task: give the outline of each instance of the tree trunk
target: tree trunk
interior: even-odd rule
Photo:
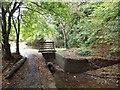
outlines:
[[[20,29],[20,8],[19,8],[18,21],[18,31],[16,33],[16,53],[19,54],[20,54],[19,47],[19,41]]]
[[[65,36],[67,36],[65,31],[65,27],[64,29],[65,25],[61,30],[63,35],[64,44],[64,48],[68,48],[67,39],[67,37]]]
[[[66,36],[65,40],[66,44],[65,42],[66,46],[67,49],[68,47],[68,41],[67,43],[68,40]]]
[[[19,49],[19,34],[17,34],[16,43],[16,53],[19,54],[20,54]]]
[[[10,49],[10,45],[8,41],[10,31],[11,27],[11,16],[8,17],[8,31],[7,33],[6,26],[7,26],[6,21],[6,12],[3,6],[2,9],[2,38],[3,36],[2,41],[2,48],[3,52],[2,50],[3,54],[3,58],[7,59],[11,59],[12,57]]]
[[[9,69],[8,70],[7,72],[6,70],[5,79],[11,78],[10,77],[23,65],[27,58],[26,57],[21,59]]]
[[[9,37],[11,28],[11,19],[13,15],[18,8],[20,8],[20,4],[21,6],[22,2],[17,3],[19,2],[14,2],[14,4],[11,3],[13,2],[9,3],[9,5],[5,7],[4,7],[2,3],[1,4],[2,18],[2,38],[3,36],[2,42],[3,40],[2,44],[3,56],[5,59],[9,59],[13,58],[12,54],[11,53],[9,41]],[[19,35],[15,36],[18,37],[17,43],[18,42],[17,46],[18,46],[17,48],[19,49],[19,39]],[[8,23],[6,19],[7,15],[6,16],[7,12],[9,14],[8,19]],[[13,6],[13,8],[9,7],[12,6]],[[9,28],[6,28],[7,27]]]
[[[64,35],[64,48],[68,48],[67,39],[66,35]]]
[[[20,54],[19,49],[19,39],[20,27],[20,23],[18,23],[18,29],[17,29],[14,19],[12,17],[14,28],[15,28],[16,36],[16,54],[20,55],[18,54]]]
[[[5,56],[4,54],[5,59],[9,59],[8,60],[12,59],[12,53],[11,55],[10,45],[7,40],[6,38],[5,43]]]
[[[5,54],[5,48],[4,43],[5,45],[5,41],[6,31],[5,33],[6,27],[6,13],[3,7],[1,7],[2,13],[2,53],[4,58]]]

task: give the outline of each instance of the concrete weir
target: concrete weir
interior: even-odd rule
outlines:
[[[75,60],[68,58],[66,58],[59,54],[56,54],[56,61],[59,66],[66,72],[76,73],[77,72],[82,72],[87,71],[90,67],[90,65],[87,59]]]
[[[98,68],[110,66],[114,64],[120,63],[120,60],[111,59],[107,59],[102,57],[81,57],[75,58],[77,57],[71,58],[67,56],[67,57],[62,54],[58,53],[56,53],[56,61],[57,63],[64,71],[65,72],[75,73],[80,72],[85,72],[89,70],[98,69]]]

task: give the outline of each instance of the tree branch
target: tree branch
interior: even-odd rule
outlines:
[[[47,9],[42,7],[42,6],[35,2],[30,2],[32,3],[38,7],[42,8],[42,9],[46,10]]]
[[[22,7],[20,8],[25,8],[32,11],[36,12],[42,15],[46,14],[44,12],[44,14],[38,11],[28,7]]]
[[[12,18],[13,24],[16,31],[16,36],[17,34],[17,29],[13,16]]]
[[[16,6],[18,2],[15,2],[13,6],[13,9],[11,10],[15,9]]]
[[[18,19],[18,30],[17,34],[21,33],[20,32],[20,9],[19,7]]]
[[[20,7],[23,4],[23,2],[19,2],[19,5],[15,7],[11,10],[11,14],[13,14],[18,8],[20,8]],[[16,2],[15,2],[16,3]],[[16,4],[15,5],[16,5]]]
[[[9,9],[12,3],[12,2],[6,7],[6,11],[9,12]]]
[[[39,7],[44,10],[48,11],[50,10],[48,10],[37,3],[35,2],[30,2],[32,3],[38,7]],[[52,9],[51,11],[55,14],[56,14]]]

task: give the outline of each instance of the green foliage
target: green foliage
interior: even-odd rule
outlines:
[[[53,2],[41,2],[35,3],[27,2],[23,5],[31,9],[25,9],[22,11],[23,17],[22,15],[21,28],[21,41],[29,41],[40,40],[41,38],[48,39],[55,41],[57,47],[61,47],[65,44],[64,43],[67,43],[70,48],[70,46],[89,47],[96,44],[98,45],[101,43],[111,44],[115,47],[112,48],[113,51],[115,51],[119,50],[120,46],[119,47],[120,37],[119,39],[120,33],[120,26],[119,24],[120,18],[119,11],[120,13],[119,6],[119,2],[91,2],[77,3]],[[13,40],[14,34],[15,33],[12,29],[13,33],[12,31],[11,33],[13,37],[12,38]],[[66,42],[64,40],[65,38],[63,37],[66,37]]]
[[[91,51],[89,50],[79,50],[78,55],[84,56],[88,56],[91,55]]]
[[[33,41],[31,41],[27,42],[27,45],[29,45],[32,46],[30,45],[35,46],[39,46],[40,44],[40,42],[44,42],[45,41],[44,38],[40,38],[42,39],[36,39]]]
[[[52,2],[51,3],[47,2],[41,2],[40,4],[38,3],[35,4],[31,3],[27,2],[29,3],[24,4],[28,7],[32,9],[27,9],[23,11],[22,25],[23,29],[21,32],[22,34],[22,41],[25,40],[29,41],[37,39],[39,40],[41,38],[50,39],[55,40],[56,38],[57,33],[56,29],[56,25],[54,24],[55,22],[53,19],[53,15],[55,18],[57,14],[57,16],[60,15],[64,15],[60,12],[62,12],[63,9],[64,12],[64,9],[61,8],[63,8],[66,6],[60,3],[56,3]],[[55,8],[55,7],[59,7],[60,8]]]
[[[107,55],[107,57],[111,58],[115,58],[115,55],[114,57],[113,52],[108,52]]]
[[[120,39],[119,38],[119,28],[120,26],[118,25],[119,17],[117,13],[118,13],[118,3],[116,2],[98,2],[94,3],[84,3],[80,5],[79,4],[79,9],[80,10],[76,11],[80,17],[80,19],[75,26],[75,23],[74,26],[75,27],[77,28],[72,28],[74,32],[72,33],[68,36],[68,40],[69,46],[74,45],[84,46],[87,47],[96,44],[104,43],[109,44],[114,44],[114,51],[116,47],[117,51],[118,49],[118,43]]]

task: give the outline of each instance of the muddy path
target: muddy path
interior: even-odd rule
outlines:
[[[27,60],[26,61],[20,69],[15,73],[13,77],[8,80],[7,80],[6,84],[7,84],[6,88],[40,88],[41,86],[41,82],[39,73],[38,60],[41,55],[42,58],[42,56],[40,53],[38,57],[36,54],[37,53],[31,52],[29,50],[23,53],[22,54],[27,57]]]
[[[25,57],[27,57],[27,59],[26,61],[20,69],[14,74],[12,78],[8,79],[4,79],[4,76],[3,79],[2,87],[5,88],[38,88],[39,90],[41,89],[52,88],[56,88],[57,86],[58,90],[60,88],[119,88],[120,86],[120,80],[119,76],[120,76],[119,70],[120,62],[119,64],[115,64],[97,69],[84,72],[85,73],[77,73],[73,74],[69,73],[65,73],[56,63],[56,72],[53,77],[48,69],[48,68],[45,63],[45,59],[43,57],[41,53],[38,53],[38,50],[34,49],[30,49],[26,47],[25,48],[21,47],[22,48],[20,52]],[[110,77],[111,78],[106,78],[106,77]],[[105,77],[102,77],[103,76]]]
[[[36,50],[29,50],[31,49],[27,50],[29,49],[22,51],[22,55],[28,58],[27,59],[26,61],[20,69],[9,79],[8,80],[4,79],[3,88],[46,88],[55,87],[52,77],[46,65],[45,66],[44,58],[43,58],[41,53],[37,53],[39,52]],[[52,82],[52,86],[50,85]]]

